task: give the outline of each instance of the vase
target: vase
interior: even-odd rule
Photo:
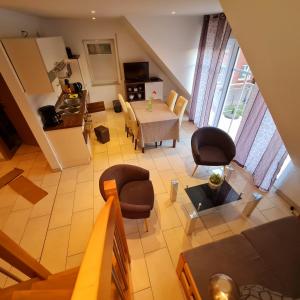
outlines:
[[[216,184],[212,183],[209,179],[208,184],[208,185],[212,190],[216,190],[219,189],[223,182],[222,180],[219,184]]]
[[[150,99],[148,100],[147,101],[147,109],[148,111],[152,111],[152,100]]]

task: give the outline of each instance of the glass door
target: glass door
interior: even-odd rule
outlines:
[[[254,79],[252,73],[248,64],[243,54],[241,49],[239,49],[231,75],[230,82],[228,86],[223,107],[222,112],[219,119],[218,127],[229,133],[230,136],[234,139],[236,136],[239,127],[247,104],[249,100],[255,85]]]
[[[228,42],[218,78],[209,120],[209,125],[217,127],[225,131],[234,139],[235,139],[239,127],[246,107],[252,94],[255,90],[255,82],[249,66],[235,38],[231,37]]]

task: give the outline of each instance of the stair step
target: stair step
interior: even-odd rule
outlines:
[[[36,290],[16,291],[14,292],[11,298],[11,300],[70,300],[72,295],[73,290],[65,290],[59,289],[61,290]]]
[[[75,275],[76,273],[76,277],[77,276],[79,269],[79,267],[74,267],[76,268],[69,269],[58,273],[52,274],[48,276],[48,279],[53,279],[63,277],[70,275]]]
[[[41,280],[38,278],[34,278],[32,279],[18,283],[14,285],[4,288],[0,290],[0,299],[3,300],[10,300],[12,296],[12,295],[15,291],[24,290],[30,290],[32,286],[33,283],[38,282]]]
[[[43,280],[36,282],[32,285],[32,289],[36,290],[47,289],[73,289],[76,281],[79,269],[80,268],[75,268],[66,271],[51,275],[45,280]]]

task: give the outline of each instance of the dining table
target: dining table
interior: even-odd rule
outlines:
[[[173,147],[176,148],[176,141],[179,137],[179,118],[173,111],[172,112],[164,101],[157,99],[152,100],[151,108],[149,108],[149,100],[137,101],[129,102],[135,114],[139,127],[139,134],[138,138],[143,154],[145,149],[145,144],[151,143],[155,143],[160,142],[164,140],[173,140]]]

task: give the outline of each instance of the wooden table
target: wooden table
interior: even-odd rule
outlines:
[[[169,109],[169,107],[161,100],[152,100],[152,111],[147,111],[147,101],[139,101],[129,102],[136,116],[139,126],[139,141],[144,153],[145,143],[155,143],[157,146],[157,142],[165,140],[173,140],[173,146],[175,149],[176,141],[179,137],[179,119],[177,115]]]

